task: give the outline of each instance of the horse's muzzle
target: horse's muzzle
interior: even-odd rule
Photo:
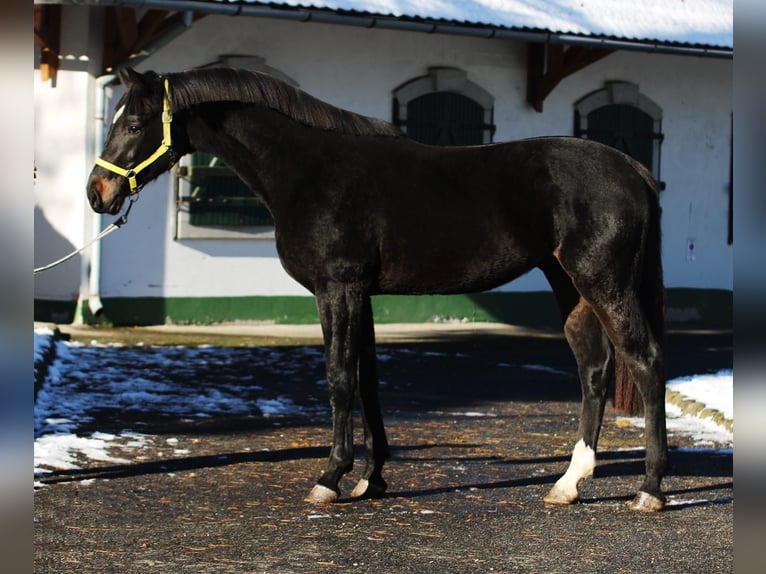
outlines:
[[[123,200],[119,195],[116,184],[108,179],[94,175],[89,179],[87,190],[87,196],[90,204],[93,210],[98,213],[102,213],[117,214],[122,206]]]

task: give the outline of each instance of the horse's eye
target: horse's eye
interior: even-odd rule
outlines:
[[[132,124],[128,127],[128,131],[132,134],[135,134],[141,131],[140,125]]]

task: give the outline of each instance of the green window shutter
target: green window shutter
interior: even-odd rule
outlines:
[[[191,190],[190,195],[182,198],[183,202],[187,204],[189,212],[189,224],[196,226],[230,227],[235,226],[273,226],[273,220],[267,208],[230,169],[217,158],[208,153],[196,152],[191,155],[190,164],[182,170],[181,176],[189,181]]]

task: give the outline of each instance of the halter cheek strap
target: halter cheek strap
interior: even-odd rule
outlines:
[[[99,157],[95,159],[95,164],[116,174],[127,178],[129,183],[131,196],[139,192],[140,188],[137,181],[138,174],[156,161],[166,153],[171,153],[171,164],[174,163],[171,134],[171,130],[172,116],[170,108],[169,85],[167,77],[164,82],[164,86],[165,92],[163,100],[163,110],[162,114],[163,132],[163,140],[159,147],[146,159],[133,168],[125,169],[118,166]]]

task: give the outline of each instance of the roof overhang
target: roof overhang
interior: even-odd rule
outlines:
[[[322,8],[298,7],[293,8],[284,3],[258,3],[249,1],[191,0],[35,0],[35,4],[45,5],[95,6],[166,11],[168,14],[185,12],[200,15],[216,14],[237,17],[249,17],[270,18],[301,22],[309,22],[426,33],[455,35],[494,39],[509,39],[537,43],[572,45],[605,48],[613,50],[629,50],[663,54],[672,54],[702,57],[733,58],[733,48],[653,40],[628,39],[611,36],[561,33],[549,30],[498,26],[487,24],[457,23],[441,19],[422,17],[395,16],[365,12],[341,11]]]
[[[204,0],[35,0],[35,41],[43,49],[41,69],[44,79],[55,77],[59,57],[58,46],[61,6],[106,8],[104,39],[103,74],[113,73],[122,66],[136,64],[189,28],[195,21],[208,15],[278,19],[296,22],[329,24],[409,32],[519,41],[529,44],[527,100],[538,111],[542,111],[543,100],[563,78],[618,50],[673,55],[733,59],[733,48],[654,40],[628,39],[609,36],[563,33],[550,30],[458,22],[436,18],[386,15],[367,12],[333,10],[324,8],[292,7],[285,3],[271,2]]]

